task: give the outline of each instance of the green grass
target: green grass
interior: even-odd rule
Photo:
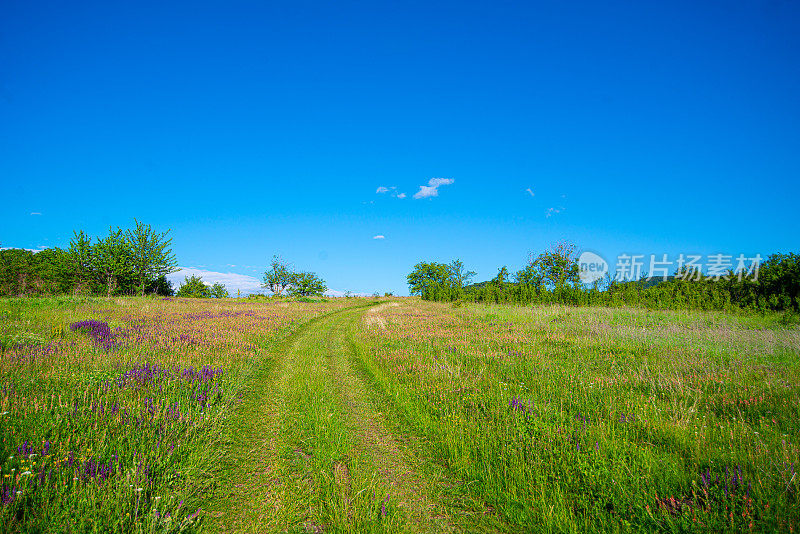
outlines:
[[[375,532],[796,531],[800,523],[797,470],[800,429],[800,329],[777,316],[607,308],[454,306],[409,299],[338,299],[315,301],[60,298],[0,300],[0,418],[2,487],[15,495],[0,507],[0,530],[10,532],[73,531],[180,532]],[[89,318],[110,324],[118,347],[107,351],[68,325]],[[144,363],[169,370],[151,380],[122,379]],[[90,463],[114,461],[106,477],[92,473]],[[224,372],[202,375],[187,371],[205,366]],[[32,452],[17,452],[27,442]]]
[[[411,309],[398,308],[385,313],[386,328],[365,329],[358,341],[360,361],[374,388],[392,401],[399,418],[428,441],[435,454],[454,471],[474,482],[472,489],[494,507],[506,524],[547,531],[642,530],[695,531],[720,530],[790,531],[800,522],[797,478],[792,474],[798,459],[797,445],[800,399],[798,395],[798,330],[778,327],[771,318],[719,314],[552,307],[526,308],[471,306],[454,310],[444,305],[418,303]],[[708,485],[702,481],[708,472],[712,479]]]

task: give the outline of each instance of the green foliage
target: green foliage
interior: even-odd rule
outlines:
[[[68,252],[69,256],[69,260],[72,265],[72,271],[74,279],[74,292],[83,294],[91,292],[92,273],[93,263],[93,252],[91,244],[91,238],[86,235],[83,230],[78,231],[74,231],[74,237],[71,239]]]
[[[293,296],[322,296],[328,289],[324,281],[314,273],[308,272],[300,272],[292,274],[288,293]]]
[[[114,294],[154,293],[162,295],[170,295],[174,292],[164,276],[175,269],[176,261],[169,246],[172,241],[165,239],[167,233],[156,233],[151,228],[136,221],[136,229],[126,231],[110,228],[107,236],[94,241],[83,231],[74,232],[68,248],[50,248],[37,252],[21,249],[0,250],[0,295],[12,296],[35,295],[51,295],[72,293],[82,295],[104,295],[108,297]]]
[[[322,296],[328,288],[324,280],[313,272],[295,272],[289,264],[276,255],[274,255],[269,268],[264,274],[262,287],[269,289],[274,295],[280,297],[286,291],[289,295],[294,297],[311,296]]]
[[[119,287],[119,279],[132,273],[131,252],[122,230],[119,228],[115,231],[109,227],[109,235],[104,239],[98,239],[92,250],[91,259],[92,267],[106,286],[107,298]]]
[[[289,265],[276,254],[271,261],[270,268],[264,274],[262,287],[268,289],[278,297],[291,285],[292,281],[293,273]]]
[[[459,259],[455,259],[449,264],[450,280],[452,285],[457,288],[460,289],[469,284],[472,279],[476,274],[476,272],[467,270],[464,266],[463,262]]]
[[[434,262],[421,262],[416,264],[413,271],[407,277],[410,294],[415,295],[430,296],[434,294],[439,295],[444,288],[451,288],[451,274],[450,267],[446,264]],[[441,300],[438,298],[430,298],[430,300]]]
[[[151,294],[155,294],[161,296],[175,296],[175,291],[171,282],[167,279],[165,275],[162,275],[154,281],[149,284],[146,290],[147,293]]]
[[[169,232],[158,233],[153,230],[150,225],[146,225],[135,219],[135,227],[126,231],[125,236],[129,249],[131,269],[142,296],[148,283],[155,280],[160,276],[168,274],[177,270],[177,262],[170,248],[171,240],[166,238]]]
[[[219,283],[214,283],[209,289],[211,297],[216,298],[229,298],[229,294],[226,288],[223,284]]]
[[[460,299],[476,302],[512,304],[543,304],[558,303],[577,306],[601,305],[606,306],[628,306],[667,309],[727,310],[736,308],[763,311],[800,311],[800,254],[772,254],[760,267],[757,280],[731,272],[719,279],[707,277],[698,271],[679,271],[665,280],[649,278],[623,282],[607,280],[602,285],[598,282],[588,287],[579,282],[579,268],[574,246],[568,243],[560,243],[529,260],[528,264],[514,275],[514,282],[509,281],[509,273],[506,267],[499,269],[497,275],[490,281],[458,287],[457,278],[448,275],[448,264],[419,262],[407,277],[411,294],[421,295],[424,300],[451,302]],[[786,320],[791,323],[793,315],[787,315]]]
[[[197,298],[212,298],[211,288],[202,281],[201,277],[193,275],[190,277],[185,277],[184,282],[182,282],[177,292],[176,296],[180,297]]]

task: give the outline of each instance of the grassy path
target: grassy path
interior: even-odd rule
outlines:
[[[392,432],[373,395],[354,368],[356,354],[347,334],[360,323],[364,308],[352,308],[314,320],[280,345],[253,376],[222,441],[216,493],[207,510],[211,518],[207,531],[232,532],[415,532],[486,531],[481,514],[469,512],[464,506],[442,497],[454,483],[443,470],[428,462],[414,440],[401,439]]]

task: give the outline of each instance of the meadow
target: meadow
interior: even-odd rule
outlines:
[[[800,330],[769,314],[592,307],[452,305],[405,298],[282,299],[57,298],[0,299],[0,433],[2,437],[0,527],[4,532],[456,532],[716,531],[795,532],[800,526],[800,484],[796,476],[800,430]]]

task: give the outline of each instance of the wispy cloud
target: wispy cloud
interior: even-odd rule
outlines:
[[[546,218],[550,218],[552,216],[560,213],[566,209],[562,206],[558,206],[560,207],[551,207],[546,210],[545,215]]]
[[[397,186],[390,186],[388,187],[384,186],[380,186],[376,189],[376,193],[379,194],[391,193],[391,197],[401,199],[406,198],[407,195],[404,193],[398,193]]]
[[[30,215],[33,216],[40,216],[43,214],[40,212],[31,212]]]
[[[385,237],[386,236],[378,234],[380,235],[377,235],[373,236],[373,239],[385,239]]]
[[[438,187],[445,185],[449,185],[454,183],[454,179],[448,178],[431,178],[427,185],[420,186],[420,190],[414,194],[414,199],[420,199],[438,196]]]
[[[242,294],[257,293],[262,293],[266,291],[261,287],[261,280],[255,277],[231,272],[225,273],[210,271],[193,267],[182,267],[179,271],[167,275],[167,279],[172,283],[176,291],[185,277],[197,276],[202,278],[203,282],[209,285],[220,283],[226,286],[227,290],[231,295],[235,295],[238,289]]]
[[[532,197],[536,196],[535,195],[531,188],[527,188],[525,191]]]

